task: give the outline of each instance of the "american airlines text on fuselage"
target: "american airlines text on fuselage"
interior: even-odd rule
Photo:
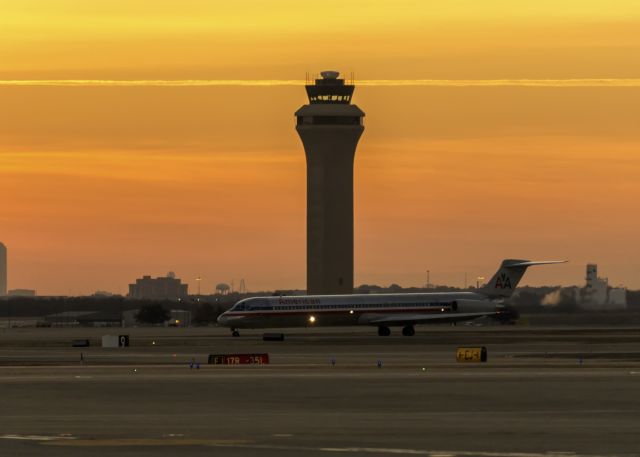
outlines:
[[[316,298],[286,298],[280,297],[278,301],[279,306],[280,305],[317,305],[321,304],[320,299]]]

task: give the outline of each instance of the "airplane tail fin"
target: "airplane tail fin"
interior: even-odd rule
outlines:
[[[479,292],[493,298],[506,298],[511,296],[529,266],[564,263],[567,261],[535,261],[512,259],[505,259],[501,264],[500,268],[495,274]]]

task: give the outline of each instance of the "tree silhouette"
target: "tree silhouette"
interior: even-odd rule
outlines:
[[[203,303],[196,309],[194,315],[193,322],[198,325],[205,325],[216,322],[217,319],[221,312],[220,307],[215,307],[209,303]]]

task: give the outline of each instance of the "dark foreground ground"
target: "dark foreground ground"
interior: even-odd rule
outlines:
[[[0,456],[77,456],[94,455],[117,456],[270,456],[395,455],[513,457],[567,456],[640,456],[640,328],[448,328],[422,328],[414,338],[373,336],[371,329],[298,331],[282,342],[263,343],[260,332],[244,332],[242,339],[231,339],[224,329],[127,329],[132,346],[125,349],[69,348],[70,339],[84,337],[94,342],[109,329],[11,329],[0,333]],[[204,365],[208,353],[269,352],[272,364],[266,366],[221,367]],[[455,363],[455,348],[464,345],[485,345],[489,351],[489,362],[480,366]],[[204,363],[199,370],[188,368],[191,360]]]

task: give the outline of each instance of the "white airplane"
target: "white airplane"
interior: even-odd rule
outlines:
[[[498,271],[484,287],[475,292],[416,293],[406,294],[372,294],[254,297],[241,300],[230,309],[219,316],[218,323],[231,329],[233,336],[239,336],[239,328],[268,328],[366,325],[378,327],[378,336],[389,336],[391,326],[401,326],[403,336],[413,336],[415,332],[414,325],[421,324],[467,321],[481,317],[506,315],[515,311],[502,302],[510,296],[529,266],[562,263],[567,261],[533,261],[509,259],[503,261]]]

